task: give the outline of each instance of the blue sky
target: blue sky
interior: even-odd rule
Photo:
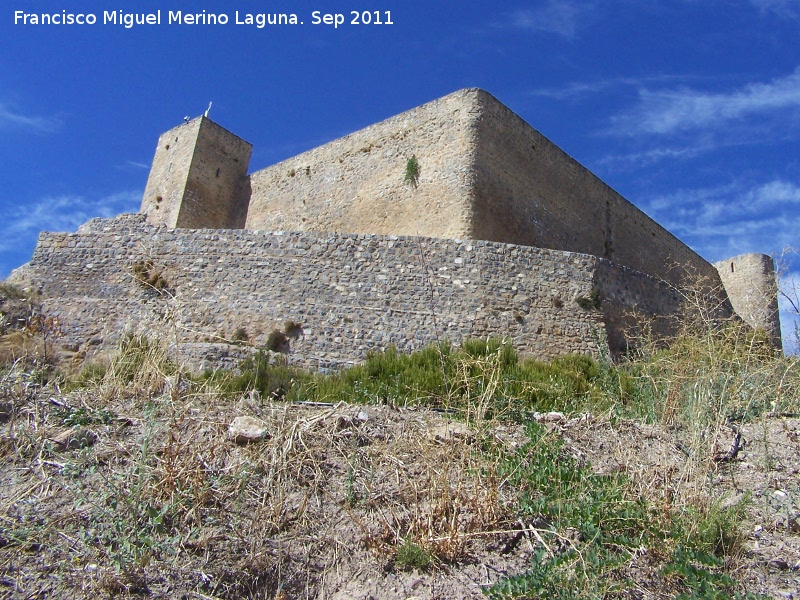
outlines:
[[[780,255],[786,247],[800,248],[800,0],[547,0],[510,2],[383,0],[4,0],[0,9],[0,271],[0,278],[30,258],[39,230],[70,231],[89,218],[137,211],[159,134],[181,122],[184,115],[198,116],[212,100],[211,118],[255,145],[250,169],[258,169],[463,87],[483,87],[710,261],[750,251]],[[97,25],[14,25],[15,11],[95,13]],[[234,24],[236,11],[244,13],[296,13],[304,25],[258,27]],[[162,10],[162,25],[102,25],[103,10],[147,13]],[[169,11],[227,13],[228,25],[168,25]],[[393,25],[350,25],[350,11],[390,11]],[[312,12],[343,13],[347,23],[339,27],[312,24]],[[790,253],[789,274],[799,277],[800,257]]]

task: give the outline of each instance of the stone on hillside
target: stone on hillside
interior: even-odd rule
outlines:
[[[471,444],[475,437],[475,431],[469,426],[463,423],[457,422],[450,422],[434,427],[428,436],[433,440],[440,443],[447,443],[455,441],[464,441]]]
[[[11,298],[6,298],[0,295],[0,333],[5,333],[6,330],[23,330],[27,324],[29,320],[35,313],[32,308],[31,304],[27,299]]]
[[[49,439],[61,450],[76,449],[92,446],[97,440],[97,434],[91,430],[81,427],[74,427],[60,432]]]
[[[565,421],[566,417],[564,413],[558,412],[552,411],[554,412],[541,413],[537,412],[533,413],[533,419],[540,423],[552,423]]]
[[[355,416],[349,415],[338,415],[336,418],[336,427],[337,431],[357,427],[368,421],[369,417],[365,411],[361,410]]]
[[[247,416],[241,416],[235,418],[231,423],[228,430],[231,438],[237,445],[245,445],[249,443],[262,441],[268,437],[268,431],[265,423],[253,417]]]

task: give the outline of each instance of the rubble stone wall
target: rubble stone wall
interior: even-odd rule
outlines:
[[[677,304],[665,286],[645,275],[589,255],[483,241],[358,234],[281,233],[246,230],[178,230],[147,224],[144,215],[123,215],[115,219],[94,219],[73,234],[42,233],[31,263],[15,275],[40,289],[46,314],[59,318],[63,332],[59,343],[87,356],[112,346],[125,331],[140,331],[163,338],[182,353],[182,359],[195,368],[219,366],[266,344],[269,334],[294,321],[302,326],[289,341],[288,356],[295,363],[324,368],[361,361],[369,351],[395,346],[404,353],[439,340],[457,343],[466,338],[493,336],[509,339],[522,354],[545,358],[569,352],[597,354],[606,339],[619,340],[622,332],[608,331],[608,317],[628,307],[662,314],[674,311]],[[149,289],[134,273],[134,265],[150,262],[167,284],[164,290]]]

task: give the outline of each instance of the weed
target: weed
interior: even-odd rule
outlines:
[[[527,430],[530,442],[507,461],[501,470],[508,474],[510,486],[521,490],[515,513],[526,515],[541,542],[526,573],[508,578],[489,588],[486,593],[493,599],[523,597],[588,598],[601,597],[615,589],[619,591],[632,584],[626,569],[641,548],[675,548],[664,574],[675,577],[681,588],[694,597],[727,598],[736,585],[729,576],[708,569],[721,567],[723,562],[715,555],[728,556],[737,548],[737,509],[701,514],[675,512],[669,519],[670,526],[659,518],[659,512],[645,500],[631,494],[631,487],[624,477],[594,475],[587,465],[580,465],[560,451],[560,446],[541,425],[531,424]]]
[[[715,501],[708,505],[700,508],[688,507],[685,514],[685,531],[681,534],[675,534],[682,537],[686,544],[690,543],[699,552],[716,557],[723,557],[735,555],[741,552],[743,548],[743,535],[739,527],[745,515],[745,509],[749,499],[745,499],[732,506],[722,506],[719,501]]]
[[[299,396],[301,382],[309,377],[300,370],[286,365],[284,361],[276,360],[266,352],[260,351],[240,364],[240,374],[226,377],[223,375],[219,385],[228,392],[246,392],[252,390],[258,391],[263,398],[278,399],[294,399]]]
[[[428,551],[422,548],[419,544],[407,539],[398,547],[395,557],[395,565],[401,570],[407,571],[416,569],[422,571],[428,570],[433,564],[433,555]]]
[[[583,309],[588,311],[591,310],[599,310],[602,305],[602,297],[599,288],[593,287],[589,297],[581,296],[575,298],[575,302]]]
[[[10,300],[22,300],[27,298],[27,294],[23,290],[16,286],[10,283],[4,282],[0,282],[0,299],[4,298]]]
[[[73,381],[69,382],[66,388],[68,390],[90,386],[98,385],[105,377],[107,370],[107,366],[101,363],[93,362],[84,365],[78,375]]]
[[[276,329],[271,331],[265,345],[265,349],[274,352],[286,353],[289,349],[289,340],[285,333]]]
[[[411,155],[413,156],[407,160],[405,171],[405,182],[415,188],[418,186],[421,169],[419,162],[415,155]]]
[[[349,508],[355,507],[358,501],[358,496],[355,488],[356,474],[356,470],[352,462],[348,462],[348,473],[346,487],[346,503]]]
[[[283,331],[288,337],[297,338],[302,334],[303,328],[302,324],[296,321],[288,320],[284,325]]]
[[[165,346],[141,333],[124,333],[118,344],[117,350],[107,362],[97,362],[85,364],[78,375],[63,382],[65,391],[88,387],[97,391],[100,397],[106,400],[135,397],[148,398],[153,394],[158,395],[163,391],[167,378],[179,374],[179,368],[169,359]]]
[[[145,290],[160,293],[166,291],[168,287],[168,283],[163,274],[162,270],[158,269],[152,259],[143,259],[134,263],[131,268],[135,281]]]
[[[680,581],[685,591],[676,596],[676,600],[690,600],[698,598],[710,600],[757,600],[764,597],[750,593],[742,594],[735,591],[735,583],[731,577],[718,571],[723,565],[723,561],[715,556],[699,551],[678,546],[673,553],[671,560],[663,569],[663,573]]]
[[[71,408],[67,406],[63,406],[54,411],[54,416],[60,421],[62,426],[83,426],[97,424],[109,424],[117,417],[114,413],[107,409],[94,409],[85,407]]]

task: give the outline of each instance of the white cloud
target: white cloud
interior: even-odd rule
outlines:
[[[763,13],[771,12],[783,18],[796,19],[800,16],[800,3],[796,0],[750,0],[750,3],[760,10]]]
[[[0,126],[7,125],[23,128],[41,134],[48,133],[52,133],[58,130],[61,126],[60,120],[50,117],[27,116],[20,113],[7,106],[6,104],[0,103]]]
[[[570,0],[565,1],[553,0],[548,0],[538,6],[519,10],[508,14],[507,25],[517,28],[537,32],[546,32],[555,33],[569,39],[573,38],[581,16],[591,7],[587,4]]]
[[[698,146],[694,147],[673,147],[655,148],[641,152],[622,155],[609,155],[594,162],[597,168],[601,167],[609,171],[648,167],[662,160],[682,160],[696,157],[704,151],[703,147]]]
[[[116,165],[113,168],[116,170],[126,172],[138,172],[142,170],[150,170],[151,165],[135,161],[129,160],[122,164]]]
[[[0,227],[0,252],[16,251],[27,244],[33,247],[40,231],[66,232],[75,230],[83,223],[94,217],[112,217],[124,212],[135,212],[139,209],[142,191],[124,191],[100,198],[90,199],[80,196],[70,196],[48,197],[32,203],[20,205],[13,209],[7,211]]]
[[[737,182],[718,187],[678,191],[674,193],[654,198],[642,204],[643,209],[661,224],[707,258],[714,261],[748,252],[780,253],[784,248],[798,243],[797,235],[798,215],[800,211],[800,185],[783,180],[773,180],[762,184],[747,186]]]
[[[527,96],[542,97],[558,100],[587,98],[591,101],[598,94],[607,90],[618,92],[620,88],[638,88],[647,84],[679,81],[684,82],[691,79],[697,79],[697,77],[688,75],[655,75],[643,78],[625,77],[614,77],[589,81],[575,81],[560,87],[552,88],[536,88],[527,92]]]
[[[725,93],[712,93],[686,88],[652,91],[648,89],[639,90],[639,104],[628,112],[613,117],[610,133],[621,135],[651,134],[666,135],[698,130],[718,128],[747,118],[760,117],[773,117],[786,111],[800,111],[800,66],[788,76],[774,79],[767,83],[751,83],[737,90]]]

